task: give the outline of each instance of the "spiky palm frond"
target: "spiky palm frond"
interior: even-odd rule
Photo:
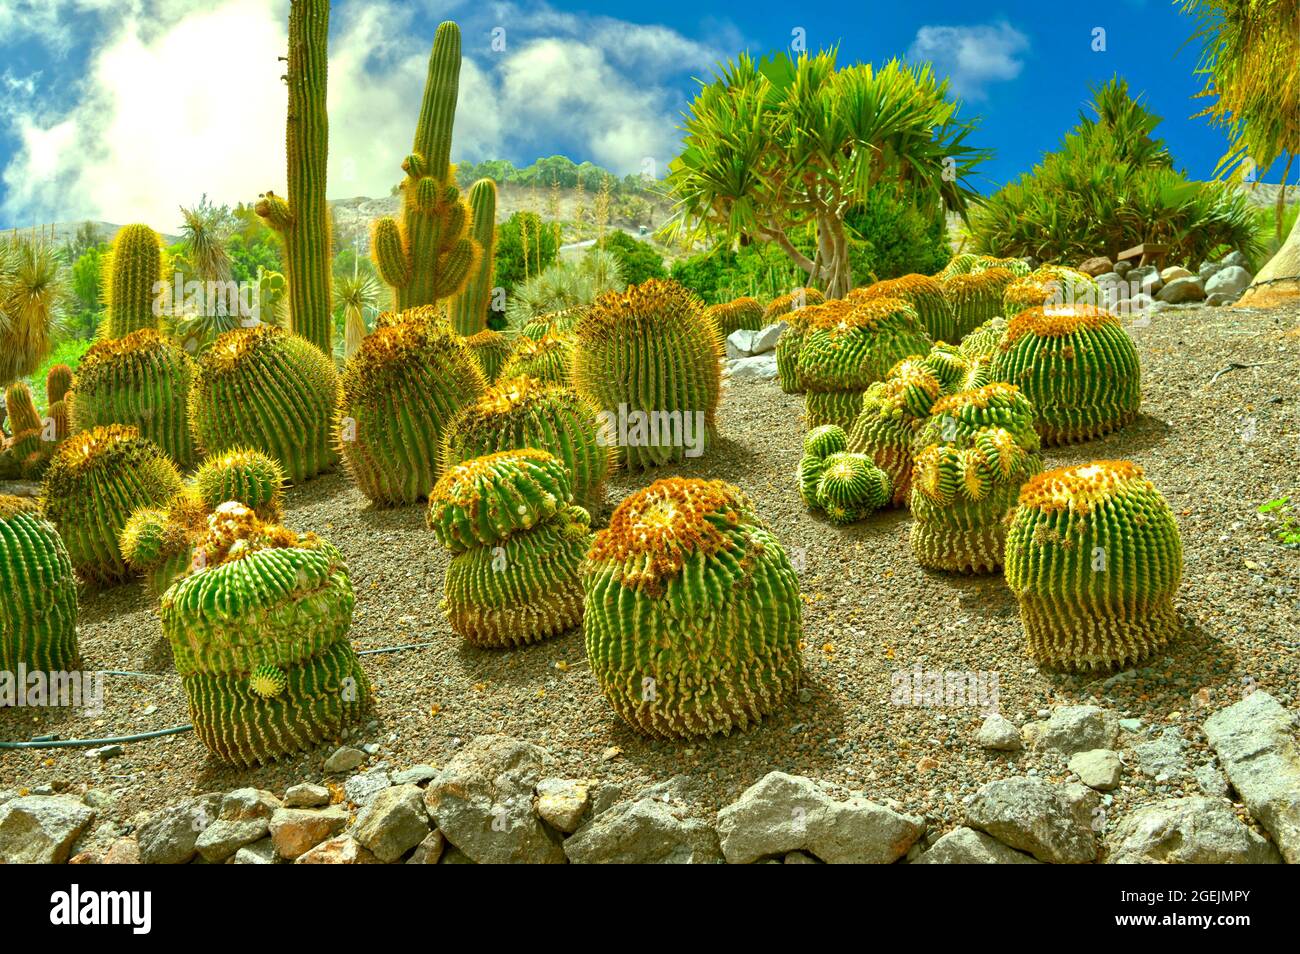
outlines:
[[[370,274],[360,273],[353,276],[335,278],[334,300],[343,317],[344,331],[344,358],[350,358],[361,345],[369,330],[367,315],[373,315],[379,303],[381,291],[379,283]]]
[[[48,355],[61,333],[64,316],[71,294],[67,271],[61,262],[56,248],[47,241],[25,236],[16,236],[0,241],[0,324],[0,387],[33,373]]]

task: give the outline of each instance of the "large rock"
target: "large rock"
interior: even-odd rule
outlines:
[[[344,790],[345,796],[348,801],[357,805],[366,805],[379,793],[388,788],[393,783],[387,772],[382,769],[374,769],[367,772],[350,777],[344,784]]]
[[[747,863],[801,849],[828,863],[891,863],[904,855],[925,829],[923,820],[897,812],[856,795],[840,803],[829,796],[807,778],[774,771],[744,792],[737,801],[718,812],[718,829],[727,862]]]
[[[1000,714],[994,713],[986,717],[976,735],[977,744],[983,748],[995,751],[1019,751],[1022,747],[1021,732],[1015,725]]]
[[[771,380],[777,377],[777,368],[774,355],[768,354],[751,357],[745,357],[733,360],[727,362],[727,369],[731,378],[737,380]]]
[[[753,342],[759,332],[749,329],[739,329],[730,333],[725,342],[725,354],[728,359],[736,359],[751,356],[756,353],[753,349]]]
[[[1182,266],[1169,266],[1160,271],[1160,277],[1163,283],[1168,284],[1182,278],[1192,277],[1194,273],[1187,268]]]
[[[1221,268],[1206,281],[1204,286],[1206,294],[1221,294],[1233,296],[1240,296],[1252,282],[1253,278],[1249,271],[1242,267],[1233,265]]]
[[[1257,864],[1282,862],[1276,848],[1242,822],[1225,800],[1196,796],[1173,798],[1142,808],[1125,818],[1107,835],[1108,863],[1187,864]]]
[[[1139,771],[1158,782],[1166,782],[1179,780],[1187,774],[1186,753],[1188,744],[1180,728],[1176,726],[1168,726],[1156,738],[1133,746]]]
[[[1041,864],[1038,860],[1029,855],[1011,848],[982,832],[966,827],[960,827],[944,835],[913,864]]]
[[[281,809],[270,818],[269,829],[276,849],[280,856],[289,860],[293,860],[341,831],[348,822],[347,810],[341,805],[320,810],[300,809]]]
[[[620,803],[590,821],[564,842],[564,852],[573,863],[660,864],[697,864],[720,863],[722,859],[717,833],[705,821],[685,816],[683,810],[651,798]]]
[[[429,819],[423,800],[423,792],[416,784],[406,784],[388,788],[376,794],[357,818],[353,837],[381,861],[387,863],[396,861],[409,850],[420,844],[429,833]]]
[[[1154,266],[1146,265],[1132,268],[1125,277],[1127,281],[1131,283],[1136,282],[1136,288],[1147,295],[1154,296],[1161,288],[1163,284],[1158,271]]]
[[[27,795],[14,798],[0,806],[0,862],[8,864],[60,864],[67,861],[72,844],[94,818],[95,812],[78,800],[64,796]]]
[[[533,790],[545,773],[546,753],[539,747],[500,735],[479,736],[463,747],[429,784],[424,794],[426,807],[447,839],[476,863],[565,863],[565,854],[557,836],[538,818],[533,809]]]
[[[1056,863],[1086,863],[1096,859],[1098,848],[1094,824],[1094,814],[1099,805],[1097,795],[1082,785],[1056,785],[1038,778],[1015,777],[991,781],[980,788],[967,808],[966,825],[983,831],[1009,846],[1029,853],[1041,861]]]
[[[788,326],[785,320],[765,327],[757,332],[751,343],[751,355],[761,355],[773,351],[779,338]]]
[[[238,820],[219,819],[206,827],[195,842],[196,851],[206,862],[220,862],[235,854],[242,848],[265,837],[268,832],[268,819],[263,817]]]
[[[1112,271],[1113,265],[1111,259],[1105,256],[1100,256],[1086,259],[1078,266],[1078,270],[1090,276],[1095,277],[1105,274]]]
[[[137,834],[141,862],[145,864],[185,864],[195,857],[197,839],[206,828],[217,820],[222,800],[221,794],[212,793],[198,796],[165,808],[156,813],[141,826]]]
[[[1288,864],[1300,864],[1300,748],[1297,743],[1291,714],[1266,692],[1257,689],[1241,701],[1212,715],[1202,727],[1231,785],[1239,794],[1253,817],[1268,830]]]
[[[1046,720],[1027,723],[1023,731],[1024,737],[1030,748],[1039,751],[1054,752],[1067,756],[1083,751],[1114,748],[1118,737],[1118,720],[1113,712],[1091,705],[1059,706],[1052,710]]]
[[[1165,283],[1156,296],[1157,300],[1172,304],[1177,304],[1202,301],[1206,296],[1205,289],[1199,276],[1189,275],[1185,277],[1179,277]]]
[[[1099,791],[1109,791],[1118,786],[1121,773],[1121,763],[1117,753],[1109,749],[1095,749],[1077,753],[1070,758],[1068,765],[1069,769],[1076,774],[1084,785]]]
[[[1227,267],[1236,267],[1249,268],[1249,261],[1242,252],[1235,250],[1220,258],[1220,263]]]

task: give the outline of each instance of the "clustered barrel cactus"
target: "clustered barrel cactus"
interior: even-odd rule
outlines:
[[[462,408],[478,399],[487,387],[481,369],[461,339],[441,322],[398,321],[369,334],[347,365],[343,375],[337,425],[340,446],[347,469],[360,490],[373,502],[382,506],[408,504],[426,498],[438,476],[438,457],[443,437],[451,421]]]
[[[53,427],[40,417],[29,387],[24,381],[15,381],[5,389],[4,398],[12,435],[5,440],[0,433],[0,479],[37,479],[43,474],[56,445],[56,435]]]
[[[1182,548],[1176,520],[1168,504],[1138,466],[1128,461],[1096,461],[1041,473],[1023,486],[1006,541],[1006,581],[1018,600],[1030,657],[1046,667],[1085,670],[1136,664],[1162,648],[1180,629],[1173,600],[1182,576]]]
[[[642,468],[682,459],[693,444],[701,453],[713,437],[716,411],[721,392],[721,343],[715,324],[704,316],[702,302],[677,282],[652,279],[623,291],[606,293],[585,311],[574,330],[577,342],[573,368],[575,388],[599,409],[607,422],[617,421],[619,454],[626,467]]]
[[[514,349],[505,360],[498,373],[498,379],[507,380],[522,376],[530,377],[547,384],[570,387],[573,383],[573,371],[576,347],[576,340],[572,333],[554,330],[535,339],[523,334],[517,338]]]
[[[960,340],[952,305],[944,294],[945,284],[932,277],[918,274],[909,274],[898,278],[881,281],[855,289],[847,295],[850,300],[869,300],[875,298],[892,298],[904,301],[915,310],[923,330],[934,341],[955,343]]]
[[[574,499],[578,505],[589,508],[601,504],[603,485],[613,463],[613,446],[602,432],[595,407],[570,388],[545,385],[533,378],[523,377],[506,380],[488,390],[479,401],[462,409],[446,429],[440,459],[443,471],[456,464],[501,451],[533,448],[553,454],[569,471]]]
[[[889,475],[865,454],[846,452],[847,440],[844,430],[834,425],[820,425],[806,435],[803,454],[796,475],[801,497],[810,510],[824,512],[833,522],[844,524],[856,522],[890,503],[892,496],[892,483]]]
[[[1002,315],[1004,290],[1016,280],[1012,272],[1004,268],[997,267],[950,276],[942,281],[943,293],[951,307],[955,326],[954,344],[987,321]]]
[[[184,687],[195,731],[202,743],[220,760],[245,767],[264,763],[335,737],[364,711],[370,698],[370,684],[348,640],[354,597],[345,564],[337,548],[312,535],[300,536],[284,528],[261,523],[249,509],[229,502],[208,518],[209,528],[199,545],[193,571],[165,592],[161,605],[162,624]]]
[[[790,313],[806,307],[823,304],[826,299],[819,289],[808,287],[794,289],[789,293],[777,297],[770,302],[764,311],[762,321],[763,326],[775,323]]]
[[[73,434],[59,446],[51,461],[42,487],[42,509],[64,539],[73,568],[82,579],[91,584],[110,584],[125,578],[128,570],[117,539],[133,512],[138,508],[164,505],[185,488],[173,461],[134,428],[121,425],[108,425]]]
[[[464,344],[478,362],[487,383],[493,383],[498,379],[500,370],[513,350],[509,340],[503,333],[490,329],[486,329],[464,339]]]
[[[920,565],[932,569],[966,573],[992,572],[1002,564],[1008,514],[1014,509],[1021,484],[1042,469],[1030,402],[1014,386],[996,383],[938,399],[916,438],[910,503],[914,518],[909,540]]]
[[[76,582],[68,553],[57,529],[40,514],[36,501],[0,494],[0,673],[11,673],[16,681],[20,664],[30,672],[70,672],[79,668],[76,631],[77,609]]]
[[[1006,285],[1003,294],[1003,307],[1000,316],[1009,320],[1022,311],[1032,308],[1048,307],[1052,308],[1083,304],[1099,305],[1103,301],[1100,289],[1093,278],[1075,269],[1064,266],[1044,265]]]
[[[995,268],[1005,268],[1018,277],[1029,274],[1031,269],[1027,262],[1018,258],[1001,258],[994,256],[971,253],[962,253],[953,257],[945,267],[936,277],[944,280],[956,275],[975,274]]]
[[[897,362],[913,354],[925,354],[932,345],[921,328],[915,311],[902,300],[890,298],[873,298],[865,300],[835,300],[813,309],[800,348],[797,366],[799,381],[807,392],[806,409],[807,424],[811,428],[823,424],[834,424],[848,430],[857,418],[862,406],[862,395],[871,384],[882,379]]]
[[[612,515],[608,528],[598,533],[583,566],[587,608],[583,628],[590,669],[617,714],[634,728],[658,738],[681,738],[742,729],[785,704],[797,690],[801,673],[801,606],[797,576],[779,542],[763,524],[740,489],[720,481],[670,478],[657,481],[625,499]]]
[[[1050,446],[1089,440],[1123,427],[1137,416],[1141,399],[1139,358],[1135,344],[1116,315],[1090,305],[1027,309],[1012,318],[994,356],[991,371],[994,379],[1018,385],[1034,405],[1037,427],[1044,443]]]
[[[289,481],[301,482],[329,469],[338,459],[329,437],[339,383],[332,360],[303,338],[267,325],[232,330],[221,334],[201,358],[190,395],[190,420],[197,441],[210,456],[241,447],[257,450],[280,462]]]
[[[995,317],[979,325],[961,339],[959,350],[962,355],[971,360],[983,358],[990,360],[996,354],[1009,324],[1004,318]]]
[[[706,310],[706,314],[716,323],[720,334],[724,340],[736,330],[760,330],[764,325],[764,307],[754,298],[746,296],[712,306]]]
[[[578,625],[583,615],[583,595],[578,569],[590,540],[589,515],[573,504],[569,472],[563,462],[542,450],[524,449],[489,454],[450,466],[429,495],[428,523],[439,540],[452,554],[446,577],[442,607],[453,630],[470,643],[485,647],[512,647],[546,639]]]

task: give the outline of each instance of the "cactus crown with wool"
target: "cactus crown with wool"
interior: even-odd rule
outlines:
[[[584,507],[600,504],[603,484],[613,463],[613,447],[598,423],[596,408],[570,388],[547,386],[529,377],[518,377],[490,388],[478,402],[463,409],[446,430],[440,458],[442,468],[500,451],[532,448],[549,452],[563,462],[570,472],[574,499]]]
[[[196,440],[210,456],[241,448],[255,449],[279,462],[288,480],[298,483],[331,468],[337,458],[329,436],[339,387],[332,359],[300,337],[266,325],[226,332],[203,354],[190,394],[190,421]]]
[[[500,368],[498,379],[505,380],[525,376],[536,379],[546,384],[561,386],[572,386],[576,340],[571,333],[555,331],[547,333],[536,339],[523,335],[519,336],[512,351]]]
[[[1170,507],[1139,466],[1127,461],[1096,461],[1041,473],[1023,486],[1006,541],[1006,580],[1018,600],[1030,657],[1045,667],[1086,670],[1136,664],[1164,647],[1180,630],[1173,600],[1182,576],[1182,547],[1177,524]]]
[[[438,457],[447,428],[460,410],[480,397],[487,386],[480,367],[463,342],[443,323],[399,322],[372,332],[348,363],[343,374],[337,424],[339,445],[351,477],[370,500],[381,505],[409,504],[426,497],[438,477]]]
[[[469,234],[471,212],[466,202],[461,198],[450,162],[452,129],[457,100],[461,57],[460,27],[448,20],[439,25],[431,51],[425,88],[411,153],[403,161],[401,224],[389,217],[374,222],[371,239],[374,260],[384,281],[392,287],[397,309],[402,310],[421,305],[429,305],[460,294],[481,261],[483,251]]]
[[[850,292],[848,299],[858,301],[880,298],[892,298],[904,301],[915,310],[923,330],[934,341],[957,342],[960,338],[954,318],[952,306],[945,295],[943,283],[933,277],[917,274],[909,274],[897,278],[877,282]]]
[[[196,370],[195,362],[170,340],[154,329],[144,328],[119,338],[99,341],[86,352],[76,374],[76,398],[73,403],[72,420],[74,430],[86,430],[100,425],[119,424],[137,427],[143,436],[157,444],[183,469],[191,468],[197,457],[189,416],[189,401]]]
[[[76,580],[66,547],[55,527],[42,516],[34,500],[0,494],[0,673],[12,674],[16,684],[25,689],[27,684],[16,681],[20,664],[30,672],[58,673],[74,671],[79,668],[76,632],[77,608]]]
[[[800,674],[801,606],[796,575],[778,541],[759,520],[747,498],[736,488],[723,482],[672,478],[658,481],[625,499],[611,516],[609,527],[596,535],[583,568],[587,608],[582,625],[591,671],[618,715],[636,729],[657,737],[689,737],[744,728],[780,706],[797,690]]]
[[[485,329],[463,340],[464,344],[478,362],[487,383],[492,383],[497,380],[501,369],[513,350],[509,340],[503,333],[490,329]]]
[[[996,381],[989,384],[943,396],[934,402],[914,441],[917,450],[933,444],[959,444],[965,447],[979,429],[990,427],[1005,428],[1014,435],[1018,443],[1030,452],[1036,452],[1041,444],[1034,427],[1035,406],[1017,386]]]
[[[183,489],[182,479],[173,462],[153,443],[141,437],[135,428],[119,425],[109,425],[74,434],[58,446],[46,473],[42,491],[42,509],[64,539],[74,569],[84,580],[97,584],[112,583],[128,575],[117,538],[136,508],[163,505]]]
[[[282,514],[285,478],[283,469],[277,461],[260,452],[246,448],[232,448],[220,454],[210,457],[196,471],[193,480],[195,495],[207,511],[215,511],[220,504],[230,501],[236,501],[251,509],[261,520],[276,521]]]
[[[471,213],[470,236],[479,247],[480,253],[462,291],[453,298],[449,307],[450,324],[458,334],[469,337],[486,330],[489,310],[493,293],[492,280],[495,243],[495,216],[497,193],[495,181],[482,178],[471,187],[468,200]]]
[[[736,330],[758,330],[764,327],[764,307],[756,299],[746,296],[712,306],[706,310],[706,314],[716,323],[721,336],[724,340]]]
[[[163,596],[160,614],[187,697],[197,736],[220,760],[240,765],[261,764],[332,738],[363,712],[369,701],[370,685],[347,638],[355,599],[340,552],[327,542],[259,521],[251,510],[233,502],[224,504],[208,518],[208,529],[198,544],[194,571],[171,587]]]
[[[649,422],[636,439],[630,438],[619,447],[622,460],[628,467],[646,467],[682,459],[693,442],[701,449],[712,440],[717,406],[720,398],[722,344],[715,324],[704,316],[702,302],[677,282],[652,279],[623,291],[606,293],[585,311],[575,329],[577,344],[572,371],[576,390],[602,411],[629,422],[628,434],[632,435],[631,414]]]
[[[1088,440],[1125,426],[1137,416],[1141,400],[1139,360],[1135,343],[1114,314],[1089,305],[1026,309],[1011,320],[993,359],[991,371],[994,378],[1019,385],[1034,404],[1038,431],[1048,446]]]
[[[159,317],[154,308],[156,285],[162,280],[163,252],[160,237],[147,225],[135,224],[122,227],[114,238],[107,262],[104,292],[106,303],[107,337],[120,338],[134,331],[159,327]]]
[[[534,449],[519,449],[481,456],[450,467],[437,482],[429,496],[428,523],[442,545],[454,553],[480,546],[492,546],[515,532],[528,529],[551,516],[573,499],[569,471],[562,462],[547,452]]]
[[[286,132],[288,201],[268,190],[255,205],[256,212],[283,240],[291,329],[327,355],[332,355],[331,223],[326,198],[328,143],[327,85],[330,0],[294,0],[290,5],[288,57],[285,78],[289,100]]]

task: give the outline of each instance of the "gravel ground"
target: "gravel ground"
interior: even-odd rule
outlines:
[[[437,609],[447,558],[423,524],[423,508],[374,511],[339,473],[291,490],[287,523],[318,532],[342,547],[358,598],[353,633],[358,650],[428,642],[420,648],[364,659],[378,691],[373,721],[355,731],[350,742],[379,744],[372,761],[397,769],[421,762],[442,765],[464,740],[499,731],[545,746],[555,757],[557,774],[621,782],[631,789],[684,772],[688,802],[707,814],[773,769],[808,775],[930,817],[938,829],[954,824],[964,797],[992,778],[1028,772],[1063,780],[1067,769],[1052,756],[985,752],[972,741],[983,716],[979,707],[916,708],[890,704],[894,673],[922,669],[996,674],[1000,711],[1019,725],[1055,703],[1097,702],[1143,722],[1141,734],[1181,725],[1190,742],[1189,768],[1210,759],[1198,729],[1209,710],[1231,703],[1251,681],[1293,708],[1300,702],[1300,552],[1273,543],[1255,507],[1300,485],[1300,308],[1265,310],[1197,309],[1162,312],[1134,334],[1142,354],[1144,401],[1141,418],[1118,435],[1045,454],[1048,467],[1097,458],[1130,458],[1141,463],[1179,515],[1187,560],[1179,602],[1186,624],[1181,638],[1146,667],[1117,676],[1074,677],[1038,672],[1023,653],[1014,601],[999,577],[959,578],[924,572],[910,556],[907,513],[887,512],[847,529],[833,527],[803,511],[793,480],[801,439],[802,398],[783,395],[774,383],[738,382],[724,392],[719,446],[700,460],[652,475],[616,475],[596,523],[603,526],[614,503],[657,476],[673,473],[733,481],[749,493],[787,548],[804,556],[805,689],[800,700],[747,733],[680,744],[644,740],[616,721],[587,668],[579,631],[526,649],[496,653],[469,648],[453,636]],[[21,740],[48,733],[71,738],[137,733],[190,721],[153,605],[137,585],[129,585],[83,598],[79,644],[90,665],[154,674],[109,677],[104,715],[93,720],[71,711],[0,710],[0,739]],[[76,749],[0,753],[0,788],[51,786],[57,791],[91,785],[117,790],[121,820],[193,793],[251,785],[279,792],[302,779],[317,780],[333,744],[259,770],[234,771],[212,762],[192,734],[131,744],[107,762]],[[1191,779],[1140,783],[1131,768],[1113,798],[1120,812],[1160,796],[1196,790]],[[1233,369],[1210,386],[1211,375],[1231,362],[1261,366]]]

